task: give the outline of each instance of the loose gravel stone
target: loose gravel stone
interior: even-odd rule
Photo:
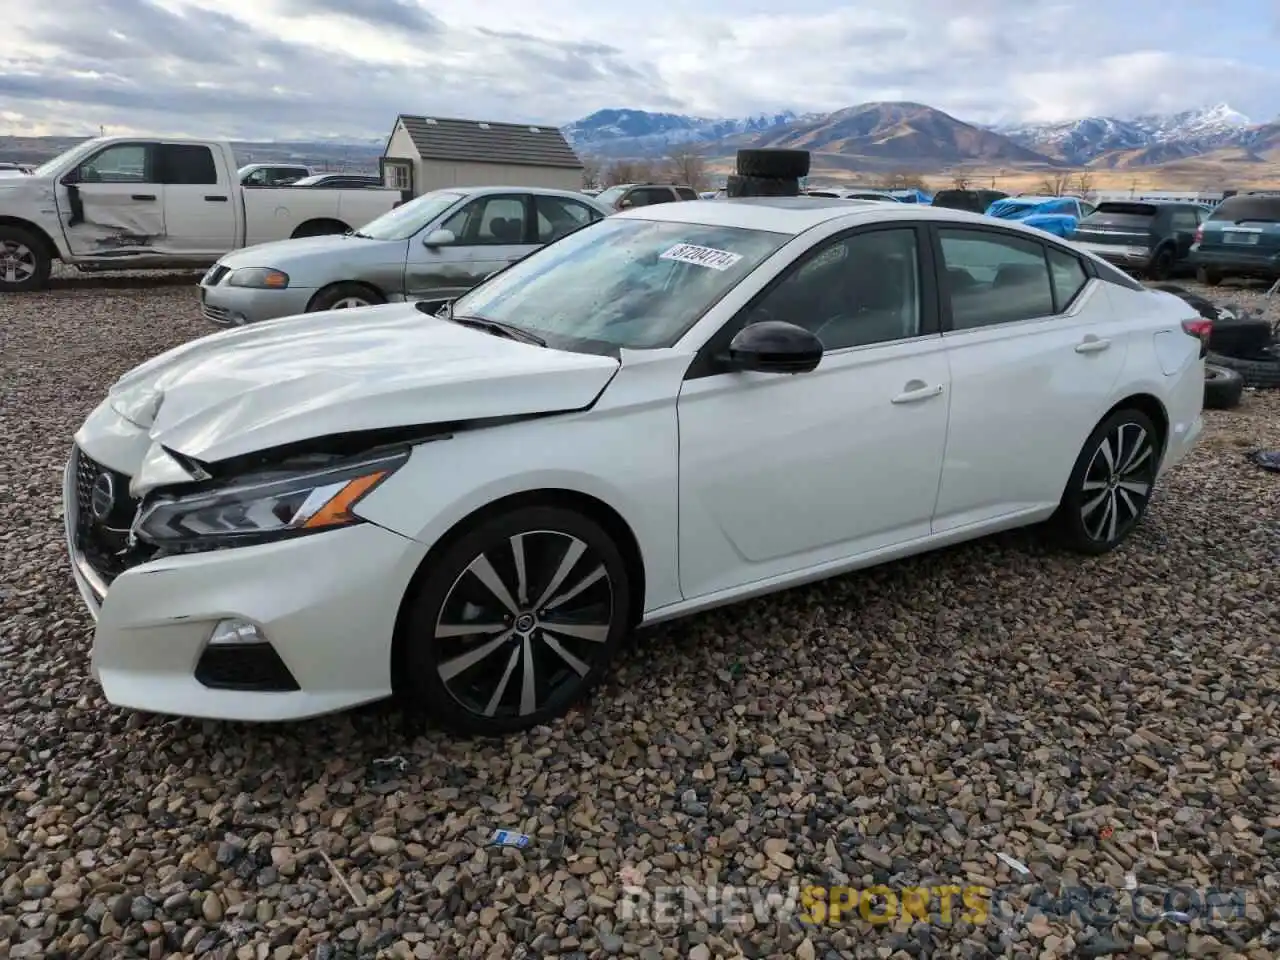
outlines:
[[[48,293],[0,300],[0,958],[360,959],[841,957],[1274,956],[1280,943],[1280,664],[1280,479],[1245,462],[1250,448],[1280,446],[1280,392],[1248,392],[1239,410],[1206,413],[1207,434],[1187,461],[1163,481],[1145,523],[1121,550],[1093,560],[1056,553],[1031,533],[1008,534],[649,630],[594,699],[563,721],[502,742],[458,740],[435,731],[406,737],[389,707],[278,727],[225,724],[133,714],[107,706],[88,669],[92,625],[69,579],[61,530],[60,477],[73,432],[119,374],[159,351],[212,331],[198,316],[191,276],[150,280],[63,276]],[[724,923],[701,916],[649,923],[628,914],[626,890],[712,883],[779,893],[810,885],[1000,884],[1008,899],[987,923],[936,916],[873,925],[852,907],[841,926],[806,927],[746,906]],[[1080,885],[1245,889],[1245,914],[1214,925],[1182,901],[1156,902],[1157,923],[1037,910],[1030,901]],[[1263,303],[1257,290],[1224,286],[1206,293],[1219,302]],[[497,827],[530,834],[526,850],[487,846]],[[407,762],[400,773],[372,761],[398,755]]]

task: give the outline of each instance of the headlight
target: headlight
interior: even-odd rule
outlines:
[[[289,281],[288,275],[281,271],[271,268],[241,268],[232,272],[227,281],[229,286],[270,289],[283,289],[288,287]]]
[[[403,465],[410,458],[408,449],[389,454],[286,476],[261,474],[235,481],[217,489],[176,497],[157,497],[143,504],[133,530],[140,539],[165,549],[208,550],[276,540],[352,525],[363,521],[352,513],[353,507]]]

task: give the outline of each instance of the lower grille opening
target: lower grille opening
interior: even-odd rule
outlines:
[[[263,692],[290,692],[300,690],[300,686],[274,648],[268,643],[220,644],[206,647],[196,667],[195,678],[201,685],[212,689]]]

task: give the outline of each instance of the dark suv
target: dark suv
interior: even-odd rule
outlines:
[[[1252,193],[1235,195],[1226,199],[1215,208],[1198,231],[1191,253],[1191,263],[1197,268],[1197,279],[1208,285],[1216,285],[1228,277],[1249,277],[1270,280],[1280,279],[1280,194]]]
[[[1198,229],[1208,215],[1208,210],[1194,203],[1137,201],[1102,201],[1094,212],[1080,221],[1069,238],[1072,242],[1120,267],[1142,273],[1155,280],[1166,280],[1188,265],[1188,257]]]
[[[618,184],[603,191],[594,198],[618,211],[652,204],[699,199],[697,192],[691,187],[682,185],[668,184],[642,183],[644,184]]]

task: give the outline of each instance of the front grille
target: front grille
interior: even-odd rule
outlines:
[[[143,546],[131,548],[128,543],[128,535],[139,505],[129,494],[130,477],[101,465],[76,447],[74,452],[75,470],[76,515],[72,541],[96,573],[109,585],[118,575],[150,558],[151,552]],[[102,476],[110,477],[113,497],[109,505],[99,516],[94,512],[94,488]]]
[[[203,279],[202,284],[209,286],[215,286],[230,272],[230,268],[220,265],[215,265],[208,271]]]

